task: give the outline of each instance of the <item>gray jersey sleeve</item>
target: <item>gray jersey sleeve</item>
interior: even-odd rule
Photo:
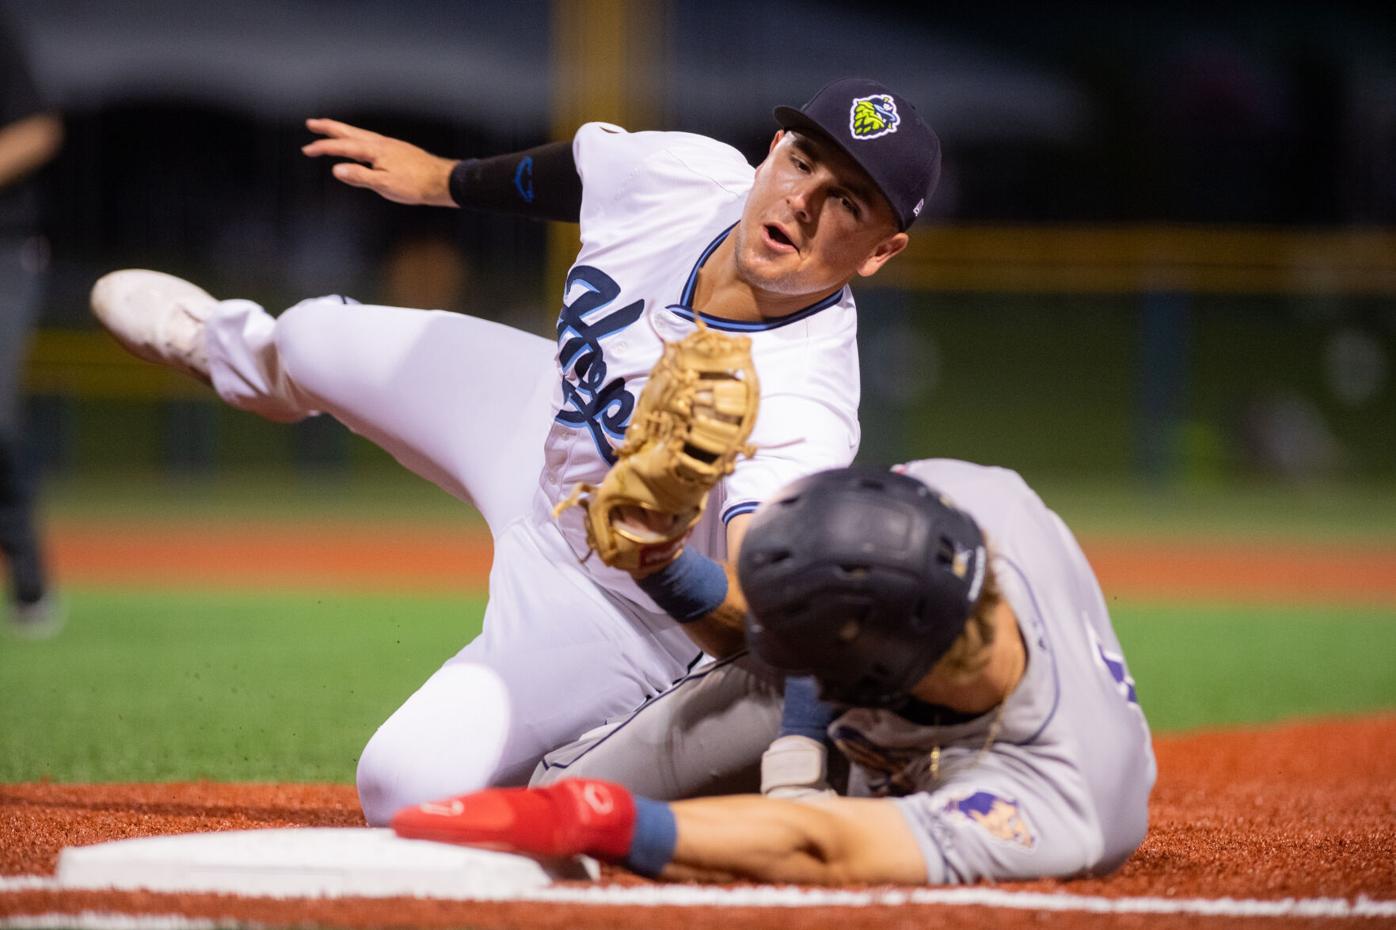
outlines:
[[[1061,778],[1071,778],[1065,770],[1046,777],[1010,758],[990,758],[931,792],[920,792],[893,800],[913,832],[925,860],[927,881],[933,884],[962,884],[982,880],[1008,880],[1077,875],[1101,859],[1101,831],[1090,805],[1056,790]]]

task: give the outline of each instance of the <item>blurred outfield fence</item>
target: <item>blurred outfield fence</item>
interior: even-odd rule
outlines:
[[[10,0],[68,117],[69,141],[51,180],[57,256],[48,319],[68,327],[39,333],[27,368],[34,442],[46,467],[74,474],[154,468],[204,475],[255,466],[371,471],[391,463],[323,417],[287,429],[225,408],[192,381],[127,357],[87,323],[81,305],[92,278],[118,264],[144,264],[188,274],[217,293],[255,298],[275,310],[322,288],[392,303],[380,273],[392,248],[423,235],[460,251],[462,301],[442,304],[548,333],[562,276],[575,252],[575,228],[395,208],[339,186],[296,153],[304,114],[331,113],[445,152],[501,152],[568,136],[586,119],[708,133],[758,158],[770,136],[769,104],[803,98],[830,77],[831,58],[845,73],[875,72],[920,102],[950,146],[947,180],[930,209],[945,217],[1151,218],[1294,224],[1292,228],[1206,226],[918,226],[910,249],[873,280],[859,283],[865,460],[948,455],[1008,465],[1038,477],[1203,481],[1251,476],[1311,481],[1396,480],[1396,235],[1392,225],[1390,26],[1354,4],[1300,5],[1248,15],[1179,13],[1173,4],[1133,5],[1121,22],[1085,6],[1012,19],[973,6],[907,15],[834,3],[741,3],[736,0],[544,0],[417,3],[409,16],[387,0],[354,4],[354,16],[310,0],[153,0],[116,6],[80,0]]]
[[[1396,479],[1396,385],[1396,233],[1378,228],[1329,231],[1191,227],[918,227],[911,248],[875,279],[855,286],[860,306],[865,461],[892,461],[927,455],[947,455],[1008,465],[1040,476],[1191,481],[1256,476],[1311,480]],[[37,335],[27,370],[34,435],[46,466],[71,472],[158,467],[196,474],[269,464],[317,471],[383,468],[386,458],[323,417],[288,429],[221,407],[207,390],[179,375],[125,356],[104,333],[91,329],[48,329]],[[537,329],[546,333],[548,314],[539,313]]]

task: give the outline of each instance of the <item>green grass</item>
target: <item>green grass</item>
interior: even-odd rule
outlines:
[[[1388,609],[1184,605],[1112,606],[1112,616],[1147,716],[1156,732],[1224,724],[1266,722],[1293,716],[1352,713],[1396,708],[1396,611]]]
[[[399,468],[322,473],[264,469],[229,469],[207,478],[181,478],[145,471],[49,479],[42,498],[46,515],[65,520],[122,522],[130,520],[216,523],[234,521],[315,521],[387,519],[433,525],[477,525],[484,528],[474,509]],[[1300,543],[1335,539],[1396,546],[1396,487],[1389,483],[1298,484],[1226,481],[1155,485],[1140,481],[1074,478],[1024,469],[1024,477],[1079,535],[1124,534],[1175,538],[1208,537],[1284,539]]]
[[[154,780],[352,780],[358,754],[372,731],[438,666],[476,634],[483,610],[483,599],[265,593],[202,594],[78,589],[67,590],[71,615],[67,630],[51,641],[0,640],[0,782],[50,777],[63,781]]]
[[[1027,472],[1024,477],[1078,535],[1119,534],[1176,539],[1255,539],[1307,545],[1327,540],[1388,546],[1396,545],[1396,488],[1384,483],[1292,484],[1277,482],[1223,482],[1156,486],[1136,481],[1063,480],[1059,477],[1039,477]]]
[[[482,599],[285,593],[183,593],[77,588],[70,590],[71,621],[63,635],[46,643],[0,640],[0,783],[49,777],[61,781],[171,780],[352,781],[357,754],[375,727],[442,662],[475,634],[483,609]],[[1111,608],[1154,732],[1210,725],[1262,722],[1293,716],[1396,709],[1396,610],[1156,605],[1122,603]]]

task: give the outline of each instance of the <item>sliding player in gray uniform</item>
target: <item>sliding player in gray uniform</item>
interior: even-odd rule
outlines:
[[[740,558],[740,580],[749,604],[748,641],[755,656],[791,674],[811,674],[839,712],[827,732],[851,765],[845,797],[814,793],[802,802],[755,796],[703,798],[664,804],[604,781],[569,778],[541,788],[470,795],[401,812],[395,823],[403,834],[554,854],[589,852],[665,878],[742,877],[768,881],[949,883],[1105,873],[1119,866],[1143,840],[1155,767],[1148,730],[1097,582],[1072,534],[1014,472],[948,460],[926,460],[894,470],[840,469],[802,479],[776,495],[754,515]],[[677,691],[668,707],[658,700],[650,706],[670,717],[685,698]],[[812,787],[823,780],[822,764],[804,769]],[[769,703],[774,690],[753,688],[751,702]],[[741,665],[728,664],[724,674],[741,677]]]

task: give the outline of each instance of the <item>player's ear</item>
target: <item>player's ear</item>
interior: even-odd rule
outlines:
[[[875,274],[885,263],[905,249],[909,242],[909,235],[905,232],[898,232],[882,240],[856,270],[858,274],[865,277]]]
[[[774,134],[768,149],[768,153],[773,152],[776,147],[785,134],[785,130],[779,128]]]

